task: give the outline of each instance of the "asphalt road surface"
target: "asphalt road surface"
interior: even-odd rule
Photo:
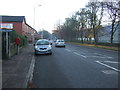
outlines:
[[[35,64],[33,76],[33,81],[34,85],[38,88],[118,88],[118,77],[120,70],[118,67],[120,63],[118,60],[118,52],[116,51],[109,50],[91,47],[80,46],[67,44],[65,48],[54,47],[54,44],[53,47],[53,54],[51,55],[39,55],[35,56]]]

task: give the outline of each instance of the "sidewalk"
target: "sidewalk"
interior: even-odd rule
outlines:
[[[30,74],[30,67],[33,60],[32,60],[34,56],[34,49],[33,44],[28,44],[28,46],[25,46],[27,47],[21,49],[19,54],[14,56],[9,60],[3,60],[2,65],[2,88],[26,88],[27,86],[27,82],[29,78]]]

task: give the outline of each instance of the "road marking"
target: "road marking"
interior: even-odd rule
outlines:
[[[120,72],[120,70],[117,69],[113,67],[106,64],[102,63],[99,61],[94,61],[102,65],[114,70]]]
[[[119,73],[113,70],[103,70],[102,72],[106,74],[117,74]]]
[[[81,56],[85,58],[87,58],[87,57],[76,52],[72,52],[75,54]]]
[[[114,58],[106,55],[105,55],[97,53],[94,53],[94,54],[103,56],[107,58]]]
[[[88,57],[92,57],[103,58],[110,58],[108,57],[97,56],[86,56]]]
[[[66,49],[69,53],[71,50],[67,49]]]
[[[120,62],[110,61],[105,61],[103,62],[112,63],[116,63],[116,64],[120,63]]]
[[[29,84],[30,82],[31,84],[33,77],[33,73],[35,65],[35,59],[34,55],[33,55],[31,63],[29,69],[26,79],[25,84],[26,88]]]

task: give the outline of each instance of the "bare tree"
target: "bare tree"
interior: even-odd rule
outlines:
[[[105,5],[108,10],[108,11],[111,21],[112,24],[111,25],[112,29],[111,27],[111,35],[110,42],[113,43],[113,38],[115,31],[116,33],[117,28],[120,24],[120,1],[113,1],[115,2],[112,1],[110,2],[104,2]]]
[[[93,30],[94,40],[95,38],[95,43],[97,43],[97,33],[96,26],[98,21],[97,18],[97,13],[99,9],[99,6],[97,1],[95,2],[89,2],[87,6],[86,6],[90,12],[89,15],[90,13],[89,17],[91,26],[91,29]]]
[[[76,14],[78,17],[79,27],[78,25],[79,29],[78,27],[79,31],[79,33],[81,40],[82,43],[84,43],[83,37],[84,39],[87,35],[86,36],[87,25],[87,21],[88,17],[87,19],[88,15],[87,17],[88,11],[87,12],[86,8],[81,8],[83,9],[79,9],[81,10],[76,13]]]

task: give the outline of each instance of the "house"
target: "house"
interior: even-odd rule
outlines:
[[[20,34],[23,35],[27,37],[28,41],[33,42],[37,33],[37,31],[29,25],[26,23],[25,16],[2,16],[0,15],[1,20],[0,23],[0,31],[2,31],[2,57],[3,59],[7,57],[10,57],[16,54],[17,48],[16,50],[17,45],[15,44],[15,40],[14,42],[10,42],[10,33],[13,29],[14,30],[18,33],[16,34]]]
[[[2,18],[2,22],[0,22],[2,25],[0,25],[5,27],[9,26],[10,27],[11,26],[13,30],[15,30],[17,33],[18,34],[26,35],[28,37],[28,41],[34,41],[35,35],[36,37],[37,31],[36,30],[26,23],[25,16],[1,16]]]

